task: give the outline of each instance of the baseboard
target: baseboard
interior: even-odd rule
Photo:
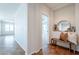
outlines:
[[[27,53],[23,47],[21,46],[17,40],[15,40],[18,45],[25,51],[25,56]]]
[[[41,47],[40,49],[31,53],[31,55],[34,55],[38,53],[43,49]]]

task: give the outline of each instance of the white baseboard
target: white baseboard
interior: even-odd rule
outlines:
[[[25,52],[25,56],[27,54],[26,50],[23,48],[17,40],[15,40],[19,45]]]
[[[37,53],[43,48],[41,48],[28,54],[26,55],[31,55],[35,53]]]

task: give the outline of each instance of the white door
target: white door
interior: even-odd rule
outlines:
[[[42,41],[43,45],[47,45],[49,43],[49,39],[47,38],[49,38],[48,31],[48,16],[46,15],[42,15]]]

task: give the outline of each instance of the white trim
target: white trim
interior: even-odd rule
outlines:
[[[19,42],[15,39],[15,40],[18,44],[25,52],[26,55],[26,50],[21,46]]]
[[[36,51],[34,51],[28,54],[28,55],[32,55],[33,53],[37,53],[43,48],[41,48]],[[26,52],[26,54],[27,54],[27,53]]]

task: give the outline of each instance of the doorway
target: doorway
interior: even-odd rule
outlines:
[[[43,14],[42,15],[42,41],[43,47],[47,46],[49,43],[49,32],[48,29],[49,31],[48,26],[48,16]]]

